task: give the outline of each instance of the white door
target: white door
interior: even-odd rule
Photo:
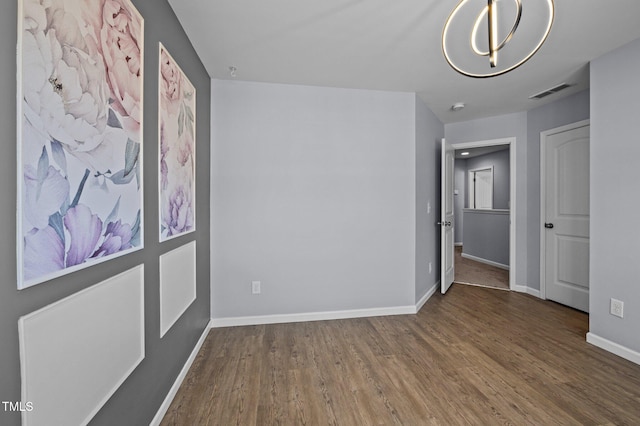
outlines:
[[[441,177],[441,269],[441,291],[444,295],[454,281],[454,191],[454,171],[455,149],[442,138]]]
[[[589,302],[589,175],[589,125],[585,122],[581,126],[556,132],[552,131],[543,133],[542,143],[543,159],[543,205],[544,273],[545,297],[571,307],[588,312]]]
[[[469,170],[469,208],[476,209],[493,209],[493,166],[486,168]]]

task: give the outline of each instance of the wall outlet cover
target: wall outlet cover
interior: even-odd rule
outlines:
[[[611,314],[620,318],[624,318],[623,317],[624,302],[621,301],[616,299],[611,298],[610,301],[610,312]]]

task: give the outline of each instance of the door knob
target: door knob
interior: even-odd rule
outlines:
[[[550,229],[554,228],[554,224],[552,223],[546,223],[544,224],[545,228]]]

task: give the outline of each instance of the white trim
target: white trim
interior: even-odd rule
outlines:
[[[510,265],[509,284],[510,290],[515,290],[516,285],[515,281],[516,275],[516,217],[516,187],[517,175],[516,170],[517,166],[516,159],[516,137],[508,137],[508,138],[471,142],[452,144],[455,150],[463,149],[467,149],[479,147],[501,145],[509,145],[510,151],[510,210],[509,216],[510,218],[510,230],[509,261]]]
[[[196,241],[192,241],[159,256],[159,290],[160,312],[160,339],[166,334],[196,299]]]
[[[212,318],[212,328],[239,326],[287,323],[317,321],[343,319],[360,318],[382,316],[416,314],[416,305],[408,305],[406,306],[348,310],[338,311],[316,312],[291,314],[281,314],[257,316],[234,317],[218,318]]]
[[[516,285],[512,288],[512,292],[513,291],[521,293],[528,293],[528,287],[526,286],[520,285]]]
[[[454,242],[454,246],[461,247],[463,246],[463,242]]]
[[[501,291],[511,291],[511,290],[507,288],[503,288],[484,284],[471,283],[462,281],[454,281],[454,283],[455,283],[463,285],[479,287],[484,288],[493,289]]]
[[[291,314],[280,314],[256,316],[216,318],[212,318],[209,324],[211,328],[270,324],[302,322],[373,317],[395,315],[408,315],[417,313],[437,290],[440,286],[440,281],[438,281],[419,299],[415,306],[408,305],[404,306],[359,309],[336,311],[315,312]]]
[[[139,365],[145,357],[144,304],[144,265],[138,265],[24,316],[20,317],[18,321],[21,382],[21,402],[35,402],[35,411],[22,411],[22,424],[87,424]],[[118,345],[118,358],[104,358],[101,347]],[[65,411],[60,401],[74,400],[74,412]],[[46,351],[53,341],[64,347],[65,351]]]
[[[612,353],[636,364],[640,365],[640,352],[635,351],[619,344],[599,336],[589,331],[586,336],[586,341],[591,344]]]
[[[162,420],[167,412],[188,372],[207,337],[209,330],[213,327],[210,320],[203,332],[182,369],[173,384],[164,400],[156,414],[150,423],[150,426],[159,426]]]
[[[532,296],[539,298],[541,298],[541,296],[540,291],[527,286],[526,289],[526,293]]]
[[[540,223],[539,227],[540,243],[540,281],[539,285],[540,289],[539,294],[541,299],[546,299],[546,283],[545,279],[546,275],[546,233],[542,231],[544,227],[546,212],[546,184],[545,180],[546,158],[546,140],[549,136],[571,130],[590,125],[590,120],[588,119],[577,122],[540,132],[540,208]]]
[[[415,313],[419,312],[424,305],[437,290],[440,286],[440,281],[437,281],[418,301],[416,304],[415,309]]]
[[[516,292],[528,294],[535,297],[540,298],[540,291],[527,286],[521,285],[516,285],[513,290],[514,291]]]
[[[461,253],[461,257],[465,258],[482,263],[500,268],[506,270],[510,270],[510,266],[486,259],[478,257],[464,253]]]

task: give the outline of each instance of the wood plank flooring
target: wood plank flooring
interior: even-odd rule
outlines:
[[[589,319],[586,314],[523,294],[455,284],[446,295],[435,294],[416,315],[212,329],[161,425],[495,425],[640,425],[640,367],[585,342]]]
[[[455,274],[454,281],[458,283],[465,284],[479,285],[484,286],[498,288],[505,290],[509,290],[509,271],[501,268],[476,261],[462,256],[463,247],[456,245],[454,254],[455,270]]]

